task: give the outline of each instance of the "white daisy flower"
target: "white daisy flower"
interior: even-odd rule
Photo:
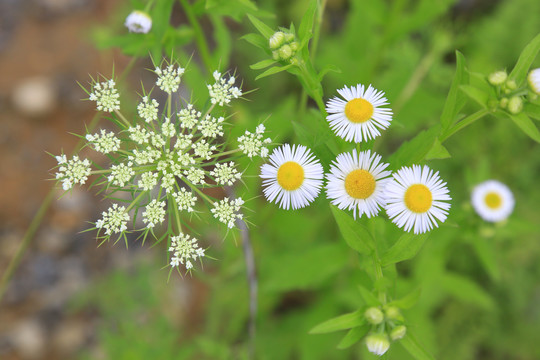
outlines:
[[[495,180],[488,180],[476,186],[473,190],[471,196],[471,201],[474,208],[478,215],[486,221],[493,222],[503,221],[509,217],[513,210],[515,203],[513,195],[510,189],[504,184]]]
[[[392,120],[392,113],[391,109],[381,107],[388,104],[387,100],[384,96],[384,92],[375,90],[370,84],[366,90],[364,85],[359,84],[355,87],[345,87],[337,91],[345,100],[335,97],[329,100],[326,105],[326,109],[328,113],[327,119],[330,123],[330,127],[335,131],[337,135],[350,142],[360,142],[372,139],[380,135],[379,129],[383,130],[387,128]]]
[[[540,95],[540,68],[537,68],[529,72],[528,79],[528,81],[529,85],[534,92],[535,93],[539,95]]]
[[[381,207],[385,206],[385,195],[384,190],[386,185],[390,180],[391,172],[385,170],[388,166],[388,164],[380,162],[381,156],[368,150],[363,152],[358,153],[354,149],[351,153],[345,153],[339,154],[331,167],[330,173],[326,175],[328,182],[326,186],[327,197],[331,199],[331,203],[335,205],[340,209],[353,210],[353,215],[355,219],[358,211],[360,217],[365,213],[367,217],[376,216],[379,212]]]
[[[310,203],[318,196],[322,185],[323,173],[323,169],[321,165],[309,149],[301,145],[291,147],[288,143],[275,149],[269,158],[270,164],[263,164],[261,167],[261,172],[260,176],[263,180],[263,191],[268,201],[277,203],[281,208],[288,209],[291,207],[295,209],[306,207]]]
[[[146,12],[135,10],[130,13],[127,17],[124,24],[130,32],[138,33],[142,33],[146,34],[151,30],[152,24],[152,20],[150,16]]]
[[[429,167],[425,166],[413,165],[413,167],[404,167],[393,174],[393,180],[387,184],[385,192],[387,204],[386,209],[388,215],[397,226],[402,228],[406,231],[413,229],[415,234],[424,233],[431,230],[434,226],[438,227],[436,220],[443,222],[446,220],[450,206],[447,201],[451,200],[445,183],[440,178],[437,171],[434,173]]]

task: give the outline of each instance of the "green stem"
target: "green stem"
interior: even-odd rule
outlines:
[[[444,133],[439,136],[439,141],[442,143],[450,137],[467,126],[471,124],[477,120],[489,114],[490,110],[486,109],[482,109],[466,117],[450,128]]]
[[[213,205],[216,203],[205,194],[199,189],[195,186],[192,186],[190,182],[189,182],[184,179],[181,179],[188,184],[188,186],[197,193],[205,200],[211,204]]]
[[[123,115],[120,111],[116,110],[114,110],[114,112],[118,117],[128,128],[132,126],[131,125],[129,122]]]
[[[228,155],[236,153],[242,151],[239,149],[232,149],[234,150],[225,151],[227,152],[218,153],[211,155],[210,158],[219,157]]]
[[[373,260],[375,269],[374,270],[375,275],[376,283],[379,287],[380,280],[384,277],[381,265],[380,260],[376,251],[374,251]],[[383,305],[386,304],[386,293],[382,291],[379,290],[378,296],[380,301]]]
[[[131,203],[125,211],[128,212],[136,205],[145,193],[148,193],[144,191],[142,191]]]
[[[195,40],[202,60],[205,66],[209,72],[214,68],[213,63],[211,59],[209,50],[207,42],[201,27],[193,10],[191,6],[187,0],[178,0],[183,8],[186,15],[191,25],[194,32]]]

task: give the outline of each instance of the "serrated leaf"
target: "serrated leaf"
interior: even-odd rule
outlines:
[[[273,35],[275,31],[267,25],[252,15],[251,14],[247,14],[248,17],[251,22],[260,33],[268,40],[269,40],[272,35]]]
[[[407,309],[413,307],[417,302],[419,298],[421,293],[421,290],[422,289],[418,288],[401,298],[388,303],[389,306],[395,306],[402,309]]]
[[[535,141],[540,143],[540,132],[531,119],[524,113],[520,113],[515,115],[509,114],[510,117],[519,128],[528,136]]]
[[[269,51],[268,46],[268,40],[263,37],[262,35],[253,33],[251,33],[243,36],[240,38],[268,52]]]
[[[381,258],[381,264],[384,266],[402,261],[407,260],[415,256],[421,248],[425,242],[429,235],[428,233],[416,235],[410,233],[406,233],[399,238],[394,245],[383,254]]]
[[[494,310],[496,307],[495,303],[491,296],[482,288],[477,284],[467,278],[457,274],[445,273],[440,280],[441,286],[451,295],[462,301],[476,305],[487,310]]]
[[[311,38],[311,33],[313,26],[315,14],[318,4],[318,0],[310,0],[308,7],[302,18],[298,31],[298,36],[302,43],[307,38]]]
[[[366,324],[350,329],[337,346],[338,349],[344,349],[348,348],[353,345],[359,341],[367,334],[371,327],[370,325]]]
[[[487,94],[483,91],[473,86],[469,85],[460,85],[460,90],[464,92],[468,97],[483,107],[483,108],[487,108],[488,94]]]
[[[436,139],[432,147],[426,155],[425,158],[426,160],[437,159],[444,159],[452,157],[446,148],[446,147],[442,145],[440,141]]]
[[[269,69],[258,75],[255,79],[255,80],[259,80],[260,79],[286,70],[292,67],[293,65],[292,64],[288,65],[279,67],[276,66]]]
[[[451,126],[455,120],[458,113],[464,105],[464,102],[459,102],[460,93],[459,88],[462,85],[468,83],[468,74],[465,70],[466,61],[462,53],[456,50],[456,70],[445,104],[440,118],[442,129],[445,130]]]
[[[263,60],[251,65],[250,66],[251,69],[258,70],[263,69],[267,67],[276,63],[277,62],[271,59],[265,59],[267,60]]]
[[[425,350],[409,331],[407,333],[399,342],[407,351],[412,356],[417,360],[435,360],[435,358]]]
[[[328,320],[316,326],[309,331],[310,334],[317,334],[328,333],[346,329],[349,329],[363,325],[365,321],[363,311],[357,309],[357,311],[350,313],[338,316],[334,318]]]
[[[399,167],[404,166],[408,166],[422,162],[432,147],[440,132],[440,125],[439,125],[431,128],[431,129],[422,131],[415,137],[411,140],[402,144],[400,148],[389,158],[390,163],[398,165]]]
[[[375,248],[373,238],[367,229],[362,225],[354,220],[349,214],[333,205],[330,205],[332,213],[336,221],[342,235],[349,246],[360,253],[364,254],[368,254]]]
[[[521,53],[515,66],[509,76],[509,80],[514,80],[519,85],[524,81],[527,75],[528,71],[535,59],[537,55],[540,50],[540,33],[527,45]]]
[[[378,298],[370,291],[361,285],[358,285],[358,288],[361,295],[363,299],[367,306],[380,306],[381,304]]]

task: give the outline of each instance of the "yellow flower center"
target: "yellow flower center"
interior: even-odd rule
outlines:
[[[277,180],[280,186],[284,189],[290,191],[298,189],[302,184],[304,180],[304,171],[302,167],[297,163],[292,161],[288,161],[281,165],[278,170],[277,176]]]
[[[345,115],[351,122],[356,123],[363,123],[367,121],[372,117],[374,110],[373,105],[368,101],[364,99],[360,98],[356,98],[347,102],[345,109]]]
[[[488,193],[487,193],[484,199],[486,205],[491,209],[496,209],[500,207],[502,203],[502,199],[498,193],[494,192],[490,192]]]
[[[424,213],[431,208],[433,198],[430,189],[426,186],[422,184],[414,184],[409,187],[406,192],[404,198],[405,204],[410,211],[417,213]]]
[[[365,199],[371,196],[375,190],[376,186],[376,182],[374,177],[371,173],[366,170],[358,169],[351,172],[346,176],[345,181],[345,189],[348,195],[356,199]]]

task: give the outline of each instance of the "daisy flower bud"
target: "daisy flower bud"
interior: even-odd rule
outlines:
[[[540,68],[537,68],[529,72],[528,78],[528,82],[531,89],[535,94],[540,95]]]
[[[384,319],[384,315],[382,311],[379,308],[375,307],[370,307],[365,311],[364,315],[367,321],[372,324],[375,325],[380,324]]]
[[[489,83],[495,86],[498,86],[503,84],[506,80],[508,76],[506,72],[507,71],[496,71],[498,72],[491,73],[488,77],[488,79]]]
[[[374,354],[381,356],[388,350],[390,346],[390,342],[386,334],[371,334],[366,337],[366,345],[369,351]]]
[[[394,341],[401,339],[406,335],[406,327],[403,325],[398,325],[400,326],[396,326],[390,333],[390,338]]]
[[[518,96],[514,96],[509,99],[507,107],[508,111],[512,114],[517,114],[521,112],[523,108],[523,100]]]
[[[269,40],[269,46],[271,50],[273,50],[277,49],[284,43],[285,39],[285,34],[281,31],[276,31]]]
[[[152,24],[152,20],[149,14],[143,11],[135,10],[130,13],[127,17],[124,24],[130,32],[138,33],[142,33],[146,34],[151,30]]]

